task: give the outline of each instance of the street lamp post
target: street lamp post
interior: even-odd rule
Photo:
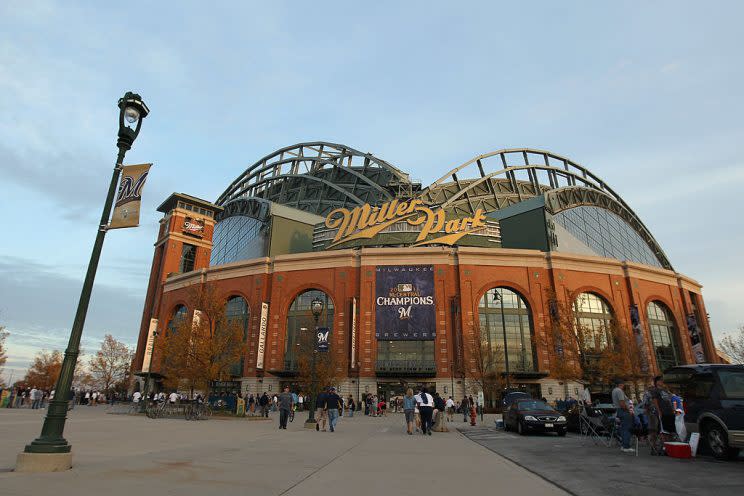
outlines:
[[[70,453],[72,447],[63,436],[71,384],[79,352],[79,347],[93,285],[111,212],[124,157],[139,134],[143,120],[150,111],[140,96],[128,91],[118,102],[119,111],[118,153],[110,184],[81,293],[59,377],[55,387],[56,395],[49,405],[40,436],[25,447],[25,453],[36,454],[61,454]]]
[[[315,323],[315,334],[312,341],[313,343],[312,359],[311,364],[311,380],[313,397],[308,419],[304,425],[308,428],[312,428],[317,422],[315,418],[315,410],[317,406],[318,387],[317,383],[316,370],[317,344],[315,335],[317,335],[319,318],[322,313],[324,308],[324,304],[323,300],[316,296],[311,303],[311,310]]]
[[[494,299],[500,302],[502,325],[503,335],[504,351],[505,367],[506,381],[506,385],[507,391],[510,387],[510,374],[508,354],[507,344],[506,329],[505,317],[504,312],[504,307],[503,294],[499,291],[504,291],[500,288],[497,288],[494,293]]]

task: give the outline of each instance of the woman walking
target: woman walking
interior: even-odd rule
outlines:
[[[414,414],[416,406],[416,401],[413,394],[413,390],[410,388],[408,388],[405,395],[403,399],[403,407],[407,428],[407,433],[411,435],[413,434],[414,424]]]
[[[431,435],[432,431],[432,425],[433,405],[434,401],[432,396],[428,393],[427,388],[423,387],[419,395],[416,396],[416,399],[421,417],[421,424],[422,434],[426,434]]]

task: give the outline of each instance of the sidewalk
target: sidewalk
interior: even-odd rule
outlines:
[[[278,431],[276,414],[272,414],[272,422],[252,422],[240,419],[190,422],[178,419],[151,420],[141,416],[107,415],[104,409],[83,408],[72,411],[67,423],[66,436],[73,446],[74,466],[71,471],[53,474],[32,474],[0,473],[0,486],[4,496],[49,494],[92,494],[103,492],[108,496],[127,495],[134,493],[192,495],[213,491],[260,495],[324,495],[330,492],[347,492],[360,496],[384,493],[399,495],[441,494],[518,490],[520,495],[561,495],[565,493],[546,481],[465,438],[454,429],[447,433],[435,433],[431,436],[406,435],[402,414],[392,414],[385,418],[358,417],[341,419],[336,433],[318,432],[302,428],[306,414],[300,412],[287,431]],[[44,411],[1,409],[0,414],[0,470],[13,468],[17,451],[39,434]]]

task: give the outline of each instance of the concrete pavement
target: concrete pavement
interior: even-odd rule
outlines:
[[[455,430],[430,436],[406,436],[402,414],[392,414],[386,418],[355,417],[341,419],[336,433],[312,431],[302,428],[306,413],[299,413],[287,431],[277,430],[278,420],[274,414],[271,422],[213,418],[196,422],[177,419],[149,419],[139,416],[105,414],[105,407],[78,407],[70,413],[65,434],[73,446],[74,466],[71,471],[48,474],[23,474],[11,472],[17,453],[39,433],[44,411],[0,409],[0,493],[6,496],[47,494],[58,487],[60,495],[104,493],[108,496],[127,495],[134,493],[188,495],[213,491],[262,495],[309,495],[342,492],[357,495],[379,494],[412,495],[424,492],[439,494],[517,489],[520,495],[562,495],[566,493],[550,483],[466,438]]]
[[[523,436],[485,426],[463,428],[463,434],[475,442],[551,481],[577,496],[650,496],[663,495],[676,496],[689,495],[694,496],[739,494],[744,488],[744,460],[734,461],[718,461],[710,456],[700,456],[691,460],[683,460],[666,457],[651,456],[648,446],[640,445],[638,456],[619,452],[619,447],[596,444],[572,432],[562,438],[551,434]]]

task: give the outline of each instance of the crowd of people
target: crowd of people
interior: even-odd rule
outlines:
[[[9,388],[9,394],[8,399],[5,405],[8,408],[19,408],[42,409],[47,407],[50,401],[54,399],[55,395],[55,390],[43,389],[33,386],[31,387],[19,387]],[[73,408],[78,405],[96,406],[100,404],[114,404],[119,401],[126,401],[128,398],[125,392],[114,391],[104,392],[96,390],[80,389],[73,388],[70,392],[68,408]]]

